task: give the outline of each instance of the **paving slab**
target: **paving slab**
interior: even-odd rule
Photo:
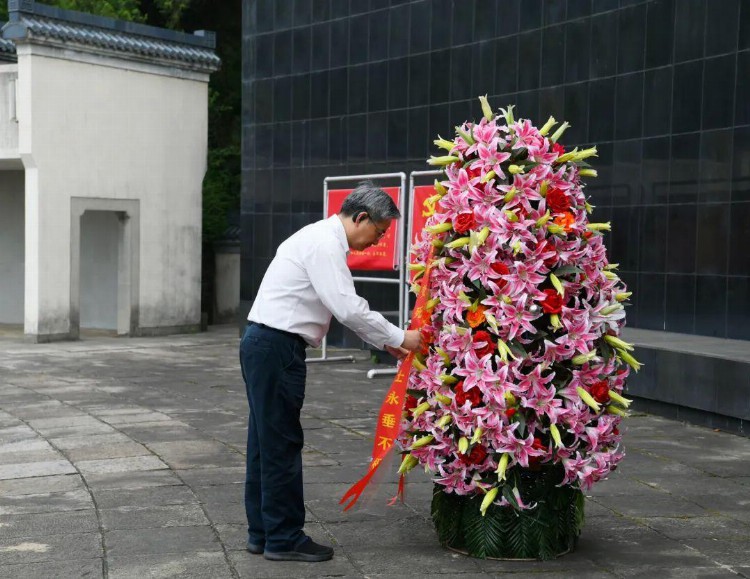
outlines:
[[[0,577],[214,577],[380,577],[416,579],[435,576],[580,578],[623,577],[750,577],[750,439],[638,413],[627,421],[624,438],[626,456],[616,473],[587,492],[586,521],[576,552],[548,562],[481,561],[439,547],[429,515],[433,486],[427,475],[413,470],[408,479],[405,505],[385,506],[395,489],[396,476],[386,472],[378,492],[369,501],[344,514],[338,498],[367,471],[377,411],[389,383],[388,379],[366,380],[365,374],[372,366],[359,351],[357,364],[311,364],[303,418],[306,439],[303,454],[308,534],[336,548],[334,560],[316,565],[270,562],[245,550],[244,465],[247,407],[237,359],[238,329],[224,326],[199,335],[125,339],[99,336],[76,343],[36,345],[3,343],[0,356],[5,382],[0,387]]]

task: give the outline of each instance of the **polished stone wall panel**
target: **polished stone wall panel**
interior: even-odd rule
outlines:
[[[587,182],[596,220],[612,220],[614,229],[608,241],[611,261],[620,263],[620,273],[634,292],[629,326],[750,340],[750,255],[746,242],[750,221],[750,0],[504,0],[500,3],[475,0],[245,0],[243,5],[242,300],[247,309],[276,247],[288,234],[322,215],[322,181],[325,176],[423,170],[436,135],[450,136],[456,123],[482,114],[475,96],[487,93],[495,108],[515,103],[518,113],[542,124],[549,114],[573,124],[563,139],[566,146],[599,146],[598,179]],[[393,310],[396,296],[363,285],[360,289],[374,307]],[[331,339],[356,344],[351,335],[336,327]]]

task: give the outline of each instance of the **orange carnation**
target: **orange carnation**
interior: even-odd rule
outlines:
[[[466,320],[471,328],[475,328],[481,324],[485,322],[485,318],[484,313],[487,308],[478,304],[475,311],[469,310],[466,315]]]
[[[575,223],[575,216],[570,212],[566,212],[559,215],[554,219],[554,223],[560,226],[564,229],[566,233],[570,232]]]

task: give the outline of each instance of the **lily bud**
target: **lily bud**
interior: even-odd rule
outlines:
[[[457,134],[462,137],[467,144],[470,145],[474,144],[475,141],[470,133],[464,130],[459,126],[456,126],[455,129]]]
[[[545,225],[549,220],[551,217],[550,211],[548,209],[543,216],[538,219],[535,223],[536,228],[537,227],[541,227]]]
[[[505,303],[509,305],[512,304],[512,299],[507,295],[502,295],[501,298],[503,301]]]
[[[601,315],[605,316],[610,314],[623,308],[622,304],[617,303],[606,307],[601,310]]]
[[[518,216],[512,211],[508,210],[504,210],[504,212],[508,221],[513,223],[518,222]]]
[[[480,102],[484,117],[487,121],[491,121],[494,117],[491,107],[488,102],[487,95],[479,97]]]
[[[608,405],[605,409],[606,413],[618,416],[625,418],[631,416],[627,412],[616,406],[612,405]]]
[[[554,273],[550,273],[550,280],[553,286],[557,291],[560,296],[564,296],[565,292],[563,287],[562,284],[559,279]]]
[[[597,413],[600,412],[601,408],[599,404],[585,389],[580,386],[579,385],[576,389],[582,401]]]
[[[494,170],[491,170],[481,178],[480,182],[482,183],[486,183],[497,176]]]
[[[449,365],[450,363],[450,358],[446,351],[439,347],[435,347],[435,350],[442,359],[445,365]]]
[[[459,441],[458,442],[458,448],[460,453],[462,454],[466,454],[467,449],[468,451],[469,442],[466,437],[460,437]]]
[[[584,168],[579,170],[579,175],[582,177],[597,177],[598,175],[597,171],[593,169]]]
[[[617,351],[620,358],[626,363],[636,372],[638,372],[643,364],[641,363],[626,351],[627,350],[617,348]]]
[[[590,361],[596,357],[597,353],[596,349],[593,350],[586,353],[574,356],[571,361],[575,365],[582,365]]]
[[[470,237],[461,237],[454,240],[444,245],[451,249],[455,249],[466,246],[471,242]]]
[[[448,150],[446,151],[451,151],[455,146],[455,142],[444,139],[438,135],[438,138],[433,141],[434,144],[439,147]]]
[[[447,232],[454,228],[452,224],[449,220],[445,222],[425,227],[424,229],[428,232],[432,234],[437,234]]]
[[[625,398],[613,390],[609,390],[609,394],[610,398],[619,404],[626,408],[630,408],[629,407],[633,400]]]
[[[419,372],[426,370],[426,367],[420,359],[416,356],[414,356],[413,359],[413,365]]]
[[[557,448],[559,448],[563,446],[561,439],[561,436],[559,430],[555,424],[550,424],[550,432],[551,436],[554,441]]]
[[[612,346],[616,348],[632,351],[635,349],[631,344],[624,341],[615,336],[607,335],[604,336],[604,340]]]
[[[483,429],[481,427],[477,427],[470,441],[471,445],[476,443],[480,440],[483,433]]]
[[[550,317],[550,321],[553,328],[558,329],[563,327],[560,321],[559,316],[558,314],[551,314]]]
[[[444,405],[450,405],[450,404],[452,400],[451,398],[445,395],[441,394],[436,394],[436,396],[435,396],[438,401]]]
[[[501,115],[505,118],[507,125],[511,125],[515,123],[513,113],[514,105],[509,105],[507,109],[501,109]]]
[[[486,321],[491,328],[496,334],[499,330],[496,319],[489,311],[485,311],[484,313]]]
[[[509,355],[512,356],[511,351],[502,339],[498,339],[497,344],[498,352],[502,361],[507,363]]]
[[[503,397],[507,407],[511,407],[516,405],[517,401],[517,400],[513,393],[509,391],[508,391],[504,393]]]
[[[619,280],[619,276],[613,272],[604,270],[606,271],[602,271],[603,276],[610,280]]]
[[[412,411],[412,417],[415,419],[425,412],[431,408],[430,402],[424,402],[415,407]]]
[[[505,452],[500,458],[497,469],[495,471],[498,475],[498,479],[501,481],[505,480],[506,476],[506,472],[510,456]]]
[[[430,165],[435,166],[445,166],[460,160],[459,157],[452,155],[448,155],[446,156],[433,156],[426,162]]]
[[[440,428],[444,428],[449,424],[452,422],[452,416],[449,414],[447,414],[443,416],[436,422],[436,425]]]
[[[539,192],[542,197],[546,198],[547,191],[548,189],[548,185],[549,181],[547,180],[542,181],[542,182],[540,186],[540,190]]]
[[[577,155],[576,160],[582,160],[594,156],[598,156],[598,152],[596,146],[590,148],[581,150]]]
[[[561,164],[571,160],[574,160],[579,151],[577,147],[571,151],[559,156],[556,162]]]
[[[605,271],[606,270],[614,270],[618,269],[619,265],[619,263],[611,263],[604,266]]]
[[[567,121],[562,123],[555,132],[550,138],[551,142],[556,143],[558,139],[562,136],[566,129],[570,127],[570,125]]]
[[[445,195],[447,191],[441,182],[436,179],[435,179],[434,183],[434,187],[437,192],[441,197]]]
[[[519,254],[521,252],[522,248],[521,241],[517,240],[510,246],[512,247],[514,256]]]
[[[557,122],[553,116],[550,116],[547,121],[542,127],[539,132],[542,136],[546,136],[549,131]]]
[[[458,298],[463,302],[467,304],[471,304],[472,303],[470,298],[469,298],[466,294],[462,289],[457,295]]]
[[[440,249],[444,247],[444,243],[442,240],[438,239],[433,239],[431,243],[435,248]]]
[[[494,501],[498,493],[498,487],[494,487],[489,491],[488,491],[483,500],[480,506],[480,512],[484,518],[485,514],[486,516],[486,512],[489,507]]]
[[[550,223],[552,224],[548,224],[547,228],[549,232],[556,235],[560,234],[565,233],[565,231],[563,227],[558,225],[554,223]],[[434,245],[434,240],[433,243]]]
[[[411,263],[406,267],[411,271],[424,271],[426,266],[423,264],[415,264]]]
[[[587,224],[586,228],[591,231],[611,231],[611,222],[607,222],[605,223],[591,223]]]
[[[410,286],[410,291],[415,294],[419,294],[421,290],[421,285],[416,283],[412,283]]]
[[[626,301],[632,294],[632,292],[619,292],[621,293],[616,293],[615,296],[616,301],[621,302]]]
[[[444,374],[440,374],[439,378],[443,384],[450,385],[457,383],[459,380],[455,376]]]
[[[523,174],[525,170],[523,166],[518,165],[514,164],[512,164],[508,166],[508,172],[513,175],[518,174]]]
[[[585,209],[588,214],[590,214],[593,212],[594,206],[592,206],[589,202],[585,202]]]
[[[505,195],[503,198],[504,203],[509,203],[515,196],[517,192],[516,188],[512,187]]]
[[[426,435],[413,442],[411,446],[412,449],[417,449],[427,445],[434,441],[434,435]]]
[[[440,298],[436,297],[426,301],[425,305],[425,309],[429,311],[431,311],[439,302],[440,304]]]
[[[406,474],[415,467],[418,463],[418,459],[411,454],[407,454],[403,458],[398,470],[398,474]]]

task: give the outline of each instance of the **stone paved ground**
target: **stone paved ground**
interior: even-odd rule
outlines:
[[[346,488],[365,472],[375,414],[387,386],[387,379],[366,380],[367,362],[311,365],[304,414],[306,434],[305,469],[309,535],[336,546],[336,558],[321,564],[272,563],[244,551],[243,472],[246,403],[238,369],[236,329],[224,327],[200,335],[143,339],[97,338],[74,343],[28,345],[0,336],[0,578],[108,577],[113,578],[178,577],[430,577],[438,575],[474,577],[539,575],[543,577],[750,577],[750,439],[643,415],[632,417],[626,437],[628,456],[611,479],[596,486],[587,502],[587,521],[577,551],[552,562],[501,562],[470,559],[439,548],[429,518],[430,483],[418,474],[410,478],[406,505],[384,509],[378,502],[347,515],[336,503]]]

